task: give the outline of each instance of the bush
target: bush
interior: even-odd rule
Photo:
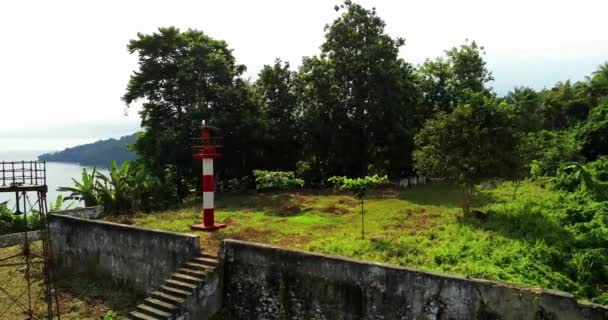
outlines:
[[[22,232],[30,230],[36,230],[40,228],[40,218],[37,212],[27,213],[27,222],[23,215],[16,215],[8,209],[6,203],[0,203],[0,234],[6,234],[13,233]]]
[[[304,180],[295,177],[294,172],[290,171],[276,171],[254,170],[253,172],[255,179],[255,186],[258,191],[283,190],[290,190],[303,187],[304,185]]]
[[[221,192],[232,193],[242,192],[247,190],[251,188],[253,184],[250,176],[245,176],[240,178],[224,179],[220,179],[217,184],[217,190]]]

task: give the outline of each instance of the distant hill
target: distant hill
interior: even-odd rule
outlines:
[[[131,135],[125,136],[118,139],[114,139],[100,140],[93,143],[81,145],[75,147],[67,148],[62,151],[47,153],[38,156],[38,159],[53,162],[59,162],[78,163],[82,165],[91,166],[108,167],[112,160],[116,160],[119,164],[125,161],[133,160],[137,157],[135,153],[127,149],[127,145],[135,143],[137,133]]]

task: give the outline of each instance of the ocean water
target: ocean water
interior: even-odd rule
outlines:
[[[74,183],[71,178],[81,181],[82,171],[85,167],[89,172],[93,167],[86,167],[77,164],[53,162],[46,162],[48,192],[47,195],[47,204],[54,202],[58,195],[66,196],[70,193],[58,192],[56,188],[63,187],[72,187]],[[37,160],[37,156],[49,151],[6,151],[0,150],[0,161],[18,161],[22,160],[26,161]],[[15,193],[0,193],[0,203],[8,201],[9,208],[13,209],[14,205]],[[76,201],[66,201],[64,207],[71,204],[72,208],[85,206],[84,204]],[[36,195],[34,192],[28,194],[31,200],[35,201]],[[109,171],[105,168],[98,168],[98,170],[106,175]]]

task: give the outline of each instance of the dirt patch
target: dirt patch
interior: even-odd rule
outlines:
[[[403,211],[403,214],[407,217],[395,219],[395,223],[390,225],[385,226],[387,229],[396,230],[401,230],[415,232],[422,231],[432,229],[438,226],[438,222],[434,221],[442,216],[438,213],[432,212],[427,212],[425,208],[408,208]]]
[[[303,211],[303,205],[299,203],[288,203],[281,205],[278,211],[279,215],[284,216],[289,216],[297,214]]]
[[[229,217],[225,219],[221,222],[223,223],[235,227],[233,226],[238,226],[239,224],[233,217]]]
[[[407,208],[409,209],[405,209],[403,212],[407,217],[411,217],[415,215],[419,215],[424,213],[426,212],[425,208]]]
[[[343,198],[339,200],[338,199],[337,203],[343,205],[349,206],[350,207],[354,207],[360,205],[360,202],[354,199],[347,198]]]
[[[349,209],[345,207],[339,206],[335,204],[333,204],[328,206],[327,206],[320,209],[321,212],[330,213],[338,215],[341,215],[350,213],[350,209]]]

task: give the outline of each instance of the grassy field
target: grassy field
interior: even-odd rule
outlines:
[[[58,281],[60,314],[62,319],[99,319],[110,312],[114,312],[120,315],[132,310],[136,304],[138,298],[117,288],[95,284],[77,277]],[[23,312],[29,309],[30,300],[34,311],[34,317],[38,318],[46,314],[46,305],[43,297],[41,266],[33,267],[31,272],[32,278],[30,290],[31,301],[28,297],[28,290],[25,278],[25,269],[23,265],[15,266],[6,266],[10,264],[20,264],[23,260],[19,257],[6,259],[19,254],[23,250],[21,246],[0,248],[0,259],[5,259],[0,265],[0,319],[26,319],[28,315]],[[39,241],[33,244],[33,251],[38,251]]]
[[[565,250],[572,242],[571,235],[556,222],[556,218],[547,213],[552,211],[547,205],[559,204],[559,195],[533,183],[524,183],[518,188],[515,201],[513,195],[516,185],[505,183],[492,190],[478,190],[475,207],[488,214],[463,219],[460,208],[460,193],[456,187],[448,185],[424,185],[408,190],[383,190],[370,195],[365,202],[365,239],[361,239],[360,202],[351,196],[327,191],[319,192],[272,193],[236,195],[221,195],[217,201],[216,220],[228,224],[228,228],[212,233],[199,232],[204,250],[215,251],[222,239],[229,238],[247,240],[398,265],[473,277],[497,280],[529,286],[556,289],[577,293],[581,291],[581,286],[562,261]],[[189,226],[195,222],[200,223],[200,208],[191,207],[157,214],[137,216],[133,218],[115,218],[114,220],[151,228],[190,233]]]

